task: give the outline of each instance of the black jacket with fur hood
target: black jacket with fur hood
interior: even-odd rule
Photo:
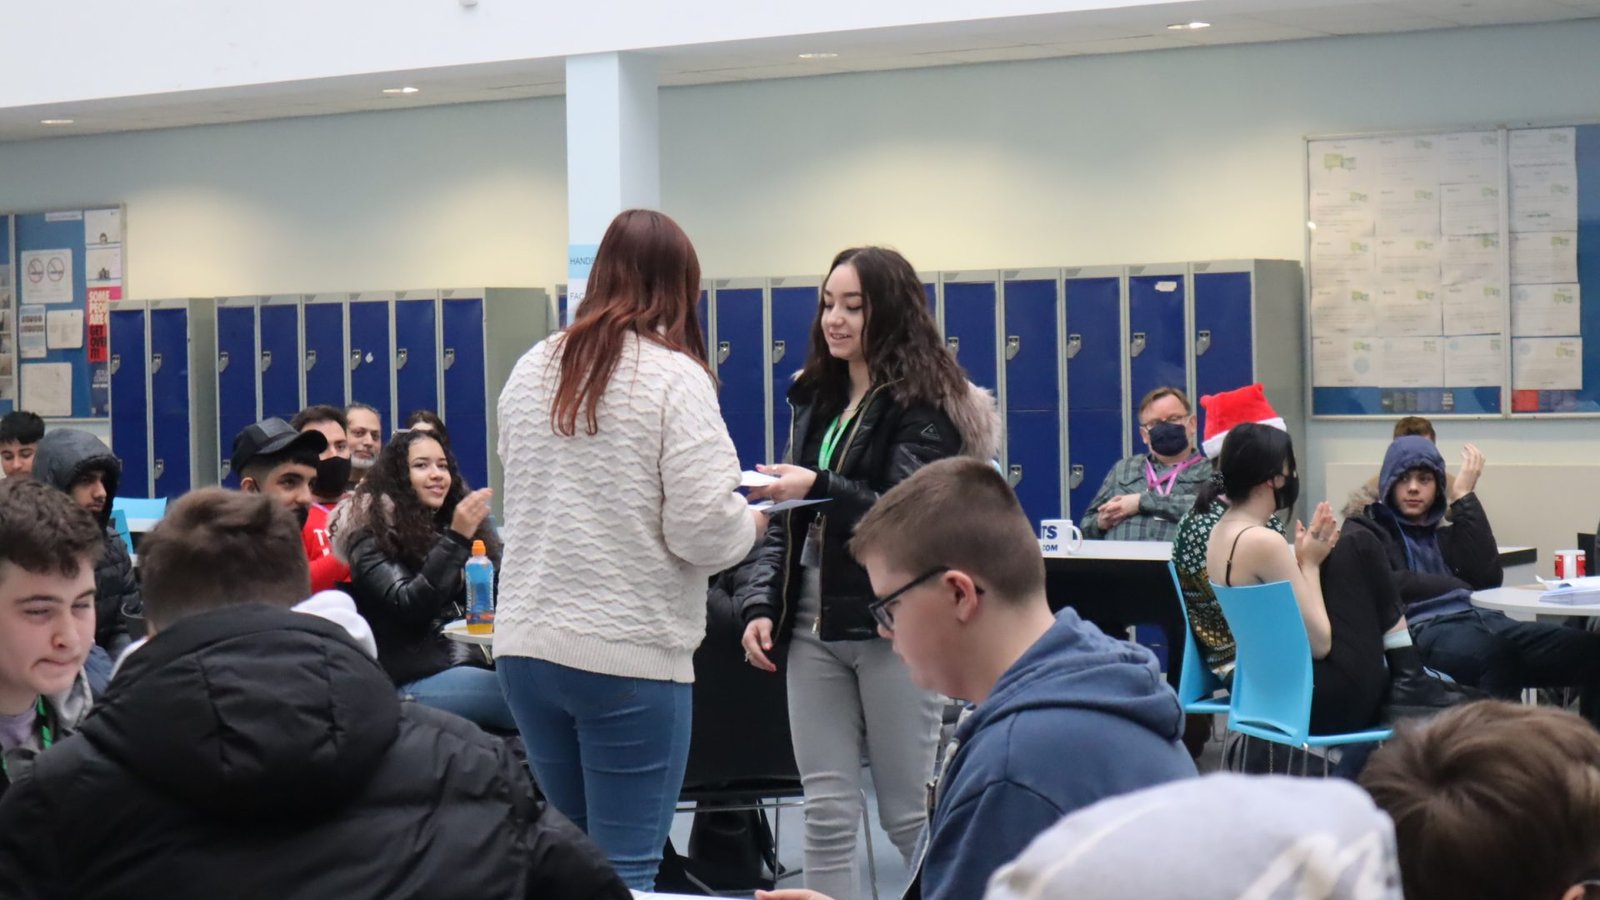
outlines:
[[[875,386],[862,401],[862,408],[844,434],[831,471],[820,471],[806,499],[825,499],[829,502],[783,513],[771,521],[759,550],[759,561],[737,595],[746,623],[761,616],[773,619],[775,637],[788,635],[801,597],[801,549],[812,522],[820,520],[822,552],[820,561],[821,609],[818,632],[823,640],[866,640],[879,637],[868,606],[874,596],[866,572],[846,550],[856,525],[881,495],[930,462],[959,454],[992,461],[999,451],[1002,428],[996,404],[990,392],[969,383],[964,395],[947,398],[937,407],[924,405],[903,406],[894,399],[890,385]],[[788,394],[793,413],[786,462],[817,469],[822,437],[829,423],[814,418],[813,394],[803,381],[792,386]]]

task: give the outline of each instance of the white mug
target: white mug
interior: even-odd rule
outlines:
[[[1040,543],[1042,552],[1047,555],[1073,555],[1082,548],[1084,537],[1078,526],[1068,519],[1047,519],[1040,522]]]

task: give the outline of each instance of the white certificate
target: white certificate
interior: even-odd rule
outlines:
[[[1311,191],[1309,218],[1319,229],[1334,228],[1353,236],[1370,237],[1374,233],[1376,210],[1373,192],[1364,189],[1344,188],[1330,188]]]
[[[1450,285],[1443,289],[1442,316],[1443,333],[1449,335],[1479,335],[1499,333],[1503,330],[1507,304],[1499,282],[1479,281]]]
[[[1374,242],[1371,238],[1352,235],[1339,229],[1325,229],[1319,228],[1312,238],[1310,252],[1314,281],[1334,281],[1345,280],[1358,281],[1370,279],[1374,271]]]
[[[1497,387],[1504,384],[1505,358],[1504,339],[1500,334],[1450,337],[1445,340],[1444,357],[1444,375],[1446,387]]]
[[[1379,169],[1376,139],[1352,139],[1348,140],[1314,141],[1308,145],[1310,182],[1313,189],[1371,185],[1376,181]]]
[[[1440,280],[1442,284],[1450,285],[1482,280],[1502,282],[1502,251],[1500,237],[1496,234],[1476,234],[1472,235],[1449,235],[1445,237],[1440,266]]]
[[[1513,355],[1512,386],[1514,390],[1582,390],[1582,339],[1577,337],[1555,337],[1551,338],[1513,338]]]
[[[1379,237],[1376,242],[1377,273],[1385,280],[1409,280],[1423,282],[1438,282],[1440,275],[1440,256],[1439,239],[1435,237],[1415,235],[1399,237]]]
[[[1437,164],[1438,149],[1436,136],[1432,135],[1377,138],[1378,173],[1382,182],[1389,185],[1422,183],[1431,186],[1438,184]]]
[[[1365,335],[1374,333],[1377,323],[1375,299],[1371,288],[1340,283],[1329,286],[1314,287],[1312,291],[1312,331],[1313,335],[1330,336],[1338,334]]]
[[[1578,284],[1517,285],[1512,290],[1512,337],[1559,336],[1571,336],[1580,334],[1580,293]]]
[[[1498,183],[1501,169],[1500,148],[1498,133],[1491,131],[1453,133],[1437,136],[1439,180],[1444,183]]]
[[[1499,234],[1500,226],[1501,199],[1499,185],[1474,183],[1445,184],[1441,188],[1441,224],[1443,233],[1447,235]]]
[[[1377,230],[1379,236],[1416,235],[1433,236],[1440,232],[1440,201],[1438,188],[1433,185],[1408,184],[1381,188],[1378,193],[1378,207]]]
[[[1312,344],[1312,371],[1313,385],[1317,387],[1374,387],[1381,386],[1377,369],[1378,341],[1372,338],[1337,336],[1314,338]]]
[[[1532,232],[1511,234],[1511,280],[1513,284],[1534,284],[1569,283],[1578,281],[1577,266],[1577,232]]]
[[[1575,128],[1571,127],[1514,130],[1509,133],[1509,165],[1514,170],[1545,166],[1553,166],[1559,168],[1570,168],[1575,166]]]
[[[1384,378],[1383,386],[1405,388],[1444,387],[1444,364],[1443,347],[1446,339],[1441,337],[1397,337],[1383,339],[1382,344],[1382,356],[1379,364]]]
[[[1383,285],[1378,291],[1378,333],[1387,336],[1436,336],[1442,333],[1441,314],[1441,302],[1436,285],[1410,282],[1400,282]]]
[[[1518,172],[1512,184],[1510,210],[1512,232],[1548,232],[1573,231],[1577,229],[1577,182],[1575,174],[1557,175],[1538,169]]]

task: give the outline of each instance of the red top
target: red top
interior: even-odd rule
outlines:
[[[315,503],[309,508],[307,520],[301,535],[310,563],[312,593],[333,589],[339,582],[347,582],[350,577],[349,566],[334,555],[327,531],[327,525],[331,508],[319,503]]]

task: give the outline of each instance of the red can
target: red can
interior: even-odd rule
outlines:
[[[1586,551],[1579,551],[1556,552],[1554,560],[1554,574],[1557,579],[1578,578],[1586,577]],[[1572,568],[1576,571],[1570,572],[1566,571],[1568,567],[1566,563],[1569,556],[1573,561]]]

